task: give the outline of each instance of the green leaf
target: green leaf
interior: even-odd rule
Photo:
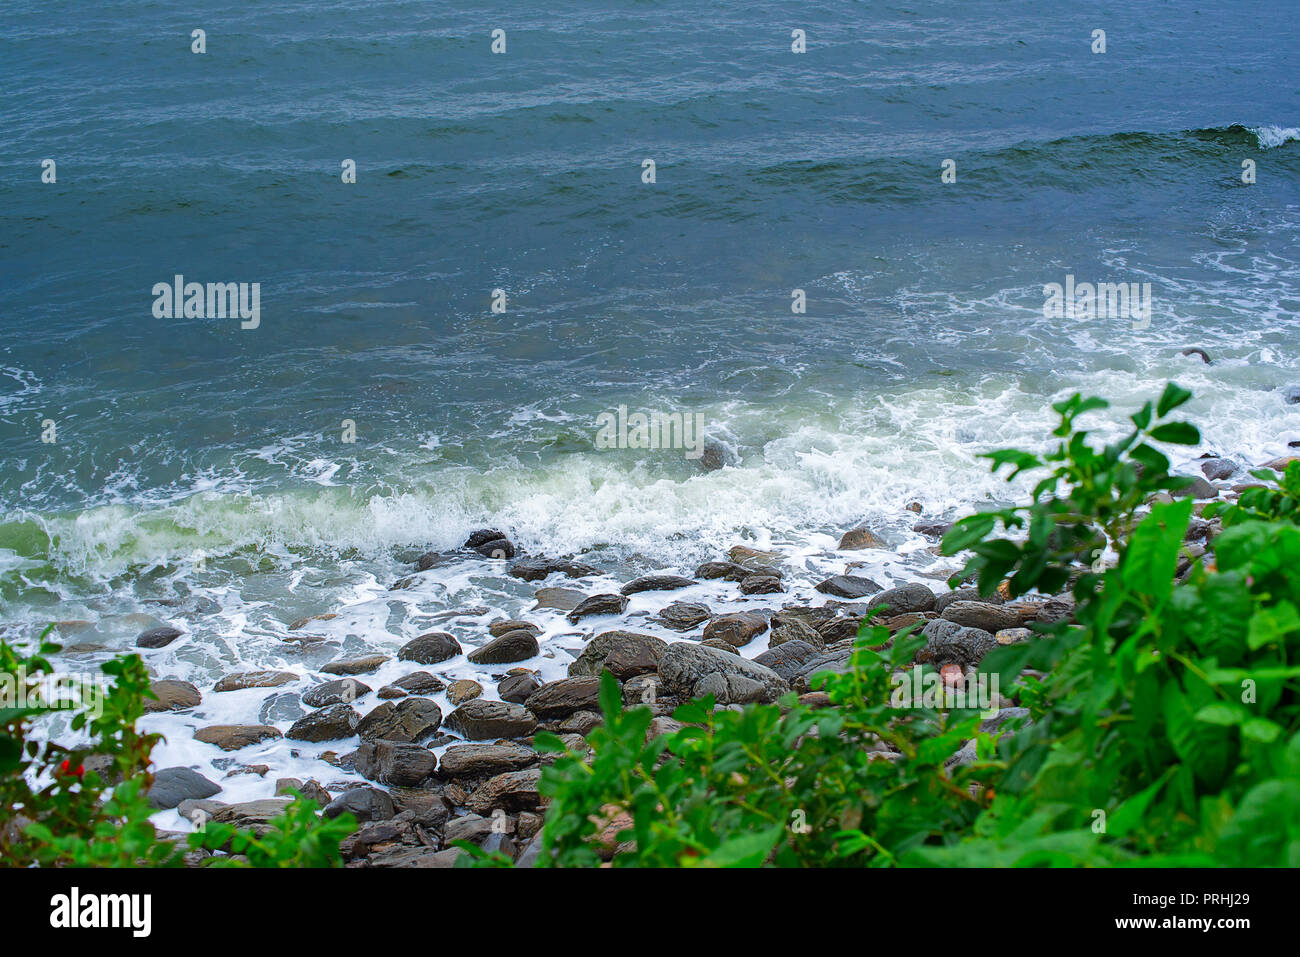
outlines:
[[[1192,393],[1172,382],[1168,382],[1157,406],[1157,416],[1162,418],[1175,408],[1179,407],[1191,399]]]
[[[1197,445],[1200,441],[1200,434],[1197,428],[1188,423],[1182,422],[1169,422],[1157,426],[1148,433],[1153,440],[1183,445]]]
[[[1247,636],[1247,644],[1252,651],[1300,631],[1300,614],[1292,602],[1284,600],[1272,607],[1259,608],[1251,617]]]
[[[740,835],[727,840],[711,853],[699,861],[698,866],[709,867],[744,868],[759,867],[766,860],[785,830],[784,826],[778,825],[765,831]]]

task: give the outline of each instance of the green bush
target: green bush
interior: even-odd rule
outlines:
[[[12,706],[0,707],[0,859],[10,866],[66,866],[89,867],[180,866],[186,845],[159,838],[149,818],[155,810],[148,802],[150,752],[160,736],[137,733],[136,723],[143,714],[145,697],[152,697],[148,673],[139,655],[121,656],[102,665],[103,673],[112,680],[97,702],[80,695],[72,703],[71,731],[86,733],[90,740],[83,746],[68,748],[34,734],[34,725],[66,704],[44,697],[42,679],[57,674],[48,659],[61,648],[47,639],[53,626],[42,633],[33,654],[23,655],[10,644],[0,641],[0,675],[13,695]],[[227,849],[240,857],[212,857],[215,866],[341,866],[339,843],[357,824],[350,814],[329,821],[318,818],[317,804],[297,796],[281,816],[269,822],[270,832],[262,836],[213,823],[186,838],[190,849]],[[97,759],[88,770],[84,763],[93,755]]]
[[[711,699],[684,704],[673,716],[688,727],[648,740],[649,709],[624,710],[613,678],[603,677],[601,700],[606,722],[589,736],[591,757],[566,751],[554,736],[538,735],[538,746],[564,752],[543,774],[541,792],[549,797],[540,864],[583,867],[601,860],[600,842],[627,842],[612,859],[617,866],[1042,865],[1300,865],[1300,740],[1295,678],[1300,677],[1300,509],[1300,466],[1291,466],[1278,489],[1244,494],[1202,563],[1183,546],[1194,503],[1169,497],[1191,481],[1170,475],[1170,461],[1153,443],[1196,444],[1196,428],[1165,418],[1191,396],[1172,384],[1131,418],[1133,429],[1119,441],[1095,447],[1075,419],[1108,404],[1076,395],[1057,405],[1059,444],[1042,456],[1010,449],[989,454],[994,470],[1010,465],[1011,475],[1047,469],[1026,506],[978,513],[959,522],[944,539],[944,553],[972,555],[952,584],[973,579],[986,596],[1000,586],[1014,598],[1033,591],[1050,596],[1069,585],[1076,605],[1072,621],[1036,627],[1034,639],[991,651],[979,665],[1031,709],[1028,722],[1009,722],[995,735],[981,734],[974,714],[891,704],[889,672],[910,663],[920,642],[903,631],[888,652],[870,651],[886,634],[865,620],[847,673],[817,676],[832,704],[815,710],[788,696],[779,704],[714,711]],[[977,760],[945,768],[949,758],[973,738]],[[608,825],[622,811],[632,823],[611,836]]]

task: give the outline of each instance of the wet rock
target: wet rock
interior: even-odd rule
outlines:
[[[463,547],[472,549],[476,549],[490,542],[507,538],[506,534],[498,529],[479,529],[470,533]]]
[[[532,810],[540,806],[541,801],[538,788],[541,772],[540,768],[527,768],[519,771],[505,772],[488,779],[470,794],[466,805],[470,811],[482,815],[489,815],[493,809],[500,808],[510,811]]]
[[[422,746],[406,742],[396,742],[387,740],[364,741],[353,755],[353,766],[357,773],[370,780],[390,785],[412,787],[419,786],[433,774],[438,762],[433,752]]]
[[[360,717],[348,704],[339,703],[311,712],[294,723],[286,735],[290,739],[315,742],[344,739],[352,736],[356,731]]]
[[[468,653],[467,658],[470,662],[478,664],[500,664],[522,661],[537,655],[540,649],[536,638],[532,632],[524,629],[515,629],[492,639],[478,648]]]
[[[353,675],[368,674],[377,670],[390,659],[385,655],[376,654],[361,657],[336,661],[327,664],[320,668],[321,672],[328,674],[349,676]]]
[[[1200,358],[1204,364],[1211,364],[1211,360],[1207,352],[1203,349],[1196,347],[1189,347],[1181,350],[1181,355],[1188,357],[1194,356]]]
[[[647,591],[669,591],[694,586],[695,580],[673,575],[649,575],[637,578],[624,585],[621,590],[621,594],[625,596]]]
[[[542,686],[536,677],[528,672],[509,675],[498,683],[497,692],[498,696],[502,701],[522,704],[537,690]]]
[[[575,589],[556,587],[538,589],[535,593],[535,609],[548,608],[565,611],[569,611],[577,607],[586,597],[585,593]]]
[[[452,556],[445,556],[435,551],[430,551],[422,554],[415,560],[414,564],[416,572],[423,572],[448,563],[452,560]]]
[[[535,636],[541,635],[541,629],[535,624],[521,620],[499,620],[488,625],[489,634],[493,637],[500,637],[510,632],[518,630],[526,631]],[[581,597],[580,591],[575,593]]]
[[[692,630],[700,624],[713,616],[709,606],[703,604],[683,602],[673,602],[660,611],[652,620],[671,630],[682,632]]]
[[[270,830],[269,821],[283,814],[291,802],[283,798],[275,798],[243,802],[221,806],[212,813],[210,820],[215,823],[231,825],[238,829],[250,829],[260,836]]]
[[[175,809],[182,818],[200,826],[206,823],[218,809],[228,806],[225,802],[203,799],[184,799],[176,805]]]
[[[1035,620],[1044,624],[1050,624],[1073,619],[1075,605],[1072,598],[1058,596],[1044,603],[1040,608]]]
[[[598,677],[580,676],[548,682],[526,700],[525,705],[528,711],[542,719],[562,718],[580,710],[599,710],[598,698],[600,681]]]
[[[137,647],[148,649],[157,649],[167,646],[184,633],[180,630],[170,626],[160,626],[140,633],[137,637],[135,643]]]
[[[743,646],[768,629],[768,621],[764,616],[756,612],[742,612],[718,616],[710,620],[703,630],[703,640],[720,639],[735,647]]]
[[[931,520],[927,520],[913,524],[913,531],[933,539],[940,539],[950,531],[955,523]]]
[[[552,574],[560,574],[573,578],[580,578],[600,574],[599,570],[587,564],[567,559],[553,559],[542,557],[518,560],[510,567],[509,574],[514,577],[529,581],[543,580]]]
[[[990,734],[999,733],[1008,722],[1023,719],[1027,723],[1030,714],[1029,709],[1021,707],[1001,708],[996,715],[981,722],[979,728],[980,732]]]
[[[531,735],[537,727],[537,716],[521,705],[502,701],[494,701],[478,698],[465,703],[454,710],[446,718],[446,728],[470,740],[492,740],[500,738],[513,738]]]
[[[666,642],[653,636],[627,631],[614,630],[601,633],[591,640],[577,659],[569,664],[568,673],[570,677],[599,676],[604,669],[608,669],[615,677],[621,680],[643,673],[655,671],[663,651],[667,646]]]
[[[366,714],[356,726],[356,731],[363,740],[386,740],[410,743],[417,743],[434,734],[442,723],[442,714],[436,703],[426,698],[409,698],[394,702],[385,702]]]
[[[821,634],[802,617],[782,617],[779,613],[771,618],[771,634],[769,638],[769,648],[776,648],[791,642],[803,642],[815,648],[824,647],[825,641]]]
[[[815,646],[805,641],[795,639],[786,641],[777,647],[773,647],[754,658],[754,662],[769,668],[786,681],[790,681],[795,675],[802,664],[818,654],[819,646]]]
[[[313,801],[322,807],[330,803],[332,797],[314,778],[304,782],[296,778],[281,778],[276,780],[275,789],[275,796],[281,796],[294,797],[293,791],[298,792],[304,799]]]
[[[310,689],[302,695],[302,702],[313,709],[341,703],[348,704],[371,692],[371,688],[362,682],[352,678],[342,678],[320,684]]]
[[[478,682],[467,679],[461,679],[451,683],[447,690],[448,698],[453,706],[459,705],[478,697],[483,693],[483,688]]]
[[[885,548],[886,544],[865,526],[859,526],[844,533],[838,546],[838,550],[857,550],[869,548]]]
[[[199,800],[211,797],[221,791],[221,787],[197,772],[187,767],[169,767],[154,772],[153,782],[147,793],[148,801],[152,807],[160,809],[169,809],[177,807],[183,800]]]
[[[194,735],[195,740],[216,745],[226,751],[237,750],[263,741],[282,737],[281,731],[273,727],[264,725],[214,725],[198,729]]]
[[[1027,628],[1018,627],[1003,629],[999,630],[994,634],[994,638],[998,645],[1018,644],[1029,640],[1034,637],[1034,632]]]
[[[788,685],[775,671],[741,657],[689,642],[679,642],[668,645],[659,663],[660,686],[665,693],[685,697],[696,697],[695,690],[702,679],[717,674],[727,677],[736,676],[756,681],[763,686],[761,700],[772,701],[790,689]],[[745,691],[745,684],[738,683],[738,690]]]
[[[392,685],[414,695],[430,695],[443,690],[446,686],[445,682],[436,676],[424,671],[417,671],[406,675],[394,681]]]
[[[254,671],[227,675],[220,679],[213,687],[213,692],[229,692],[251,688],[270,687],[278,687],[298,680],[299,676],[293,673],[284,671]]]
[[[977,665],[984,655],[998,646],[993,634],[986,630],[961,625],[951,620],[939,619],[929,623],[920,633],[928,640],[926,646],[919,651],[916,657],[917,663],[930,663],[938,665],[953,663],[964,667]]]
[[[494,559],[503,560],[514,559],[516,552],[514,545],[507,538],[498,538],[477,546],[473,550],[484,557]]]
[[[995,592],[988,596],[981,596],[978,590],[973,587],[965,587],[936,596],[933,610],[941,615],[951,603],[958,601],[965,601],[982,602],[990,604],[1003,604],[1003,598]]]
[[[1227,459],[1217,458],[1202,461],[1200,468],[1206,478],[1212,481],[1221,481],[1229,479],[1241,470],[1241,466],[1237,463]]]
[[[295,621],[288,626],[288,630],[293,631],[299,630],[314,621],[328,621],[337,618],[337,613],[323,613],[302,618]]]
[[[431,632],[419,636],[403,645],[398,652],[398,659],[425,664],[436,664],[461,654],[462,650],[460,645],[452,635],[444,632]]]
[[[625,596],[607,593],[592,596],[586,599],[573,609],[566,617],[572,623],[576,623],[586,617],[606,615],[621,615],[630,601]]]
[[[559,731],[563,733],[570,733],[584,736],[588,734],[603,722],[603,717],[601,713],[594,711],[578,711],[564,719],[559,726]]]
[[[1017,614],[1004,606],[977,601],[959,600],[947,604],[940,618],[963,626],[975,628],[992,633],[1004,629],[1019,627],[1021,623]]]
[[[741,593],[748,595],[781,593],[785,591],[778,576],[761,574],[747,576],[740,584]]]
[[[888,606],[889,614],[893,615],[929,611],[934,609],[936,602],[936,595],[926,586],[919,583],[909,583],[879,592],[866,604],[869,611],[884,606]]]
[[[1178,498],[1192,497],[1199,500],[1216,498],[1219,494],[1219,489],[1203,478],[1198,476],[1193,478],[1190,485],[1182,489],[1176,490],[1170,493],[1173,497]],[[1178,476],[1184,478],[1188,476]]]
[[[711,472],[719,470],[726,466],[739,464],[739,456],[725,445],[713,439],[705,439],[703,449],[699,461],[701,467],[704,472]]]
[[[144,704],[145,713],[183,710],[198,706],[203,698],[197,688],[189,682],[171,679],[164,679],[151,682],[150,689],[158,700],[145,699]]]
[[[870,579],[854,576],[840,575],[830,577],[817,585],[816,590],[823,593],[846,598],[857,598],[875,594],[882,591],[882,587]]]
[[[751,569],[777,566],[781,564],[782,558],[780,554],[775,552],[757,550],[738,544],[729,550],[728,557],[731,562],[747,566]]]
[[[502,744],[472,744],[456,745],[446,749],[438,765],[440,777],[455,779],[475,779],[527,768],[537,763],[540,755],[532,749],[515,743]]]
[[[345,791],[329,803],[323,810],[324,817],[333,818],[345,813],[352,813],[361,823],[391,819],[396,813],[392,798],[385,792],[377,788],[365,787],[357,787]]]
[[[695,571],[695,578],[710,580],[722,579],[730,581],[739,582],[756,573],[755,569],[732,561],[709,561],[698,566]]]

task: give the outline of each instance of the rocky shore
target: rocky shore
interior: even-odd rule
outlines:
[[[451,844],[464,838],[528,866],[537,859],[546,806],[537,786],[548,757],[532,748],[538,730],[554,732],[578,752],[601,719],[597,698],[600,674],[607,670],[619,681],[625,703],[653,708],[652,735],[679,727],[670,715],[681,702],[711,693],[721,708],[774,700],[792,691],[814,707],[829,703],[809,683],[817,671],[844,671],[860,624],[870,618],[893,633],[917,623],[926,642],[915,661],[936,667],[948,687],[965,686],[986,654],[1000,645],[1035,639],[1031,624],[1060,621],[1073,613],[1069,594],[1006,601],[1000,594],[982,598],[971,588],[950,589],[942,580],[959,566],[951,560],[916,576],[940,580],[880,580],[865,573],[865,556],[889,550],[871,527],[845,530],[835,551],[843,570],[814,581],[793,572],[791,554],[739,544],[684,574],[658,572],[633,578],[614,590],[601,570],[577,557],[525,556],[500,529],[476,530],[456,554],[425,552],[390,587],[399,591],[465,557],[480,556],[500,573],[533,586],[533,605],[520,617],[420,633],[393,651],[334,657],[307,670],[242,670],[225,674],[204,690],[180,678],[158,677],[147,717],[190,717],[194,741],[225,775],[214,778],[185,765],[158,769],[149,798],[160,811],[174,810],[192,824],[214,821],[258,828],[284,809],[290,787],[320,802],[329,817],[350,811],[362,825],[342,846],[349,867],[446,867],[464,852]],[[1189,494],[1201,501],[1230,498],[1254,482],[1240,463],[1207,457]],[[1218,521],[1197,518],[1189,529],[1183,575],[1218,531]],[[134,643],[147,660],[183,637],[182,630],[166,626],[145,630]],[[243,722],[203,723],[211,706],[231,695],[250,704]],[[287,745],[297,767],[317,768],[316,772],[289,778],[261,757],[268,745]],[[1013,687],[995,696],[989,729],[1024,714]],[[917,515],[911,526],[934,556],[947,523]],[[288,641],[311,648],[310,626],[336,616],[328,612],[290,623]],[[234,782],[252,783],[265,795],[249,800],[223,800]],[[614,836],[627,822],[614,818],[602,832],[606,859],[618,851]],[[634,600],[645,631],[627,620]],[[707,584],[716,606],[693,596]],[[483,616],[487,609],[469,609],[457,622]],[[964,748],[951,762],[970,759]]]

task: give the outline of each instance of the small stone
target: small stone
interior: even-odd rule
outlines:
[[[823,581],[816,586],[816,590],[823,593],[846,598],[857,598],[875,594],[882,591],[882,587],[870,579],[854,576],[841,575],[831,577]]]
[[[570,622],[575,624],[584,617],[610,615],[620,615],[625,611],[629,603],[629,599],[625,596],[608,593],[604,593],[589,597],[579,604],[566,616]]]
[[[510,567],[509,575],[528,581],[540,581],[556,573],[575,578],[587,577],[599,574],[599,570],[583,563],[564,559],[553,559],[539,557],[517,561]]]
[[[679,576],[667,575],[650,575],[637,578],[622,587],[621,594],[627,596],[646,591],[664,591],[675,590],[692,586],[696,584],[694,580]]]
[[[356,731],[363,740],[387,740],[411,743],[418,743],[436,732],[442,723],[442,713],[436,703],[426,698],[411,697],[395,702],[389,701],[380,705],[362,717],[356,727]]]
[[[478,682],[467,679],[453,681],[448,687],[447,692],[449,701],[455,706],[478,697],[483,693],[483,688]]]
[[[150,690],[158,700],[144,699],[144,713],[183,710],[198,706],[202,700],[200,692],[193,684],[185,681],[169,679],[150,682]]]
[[[575,589],[556,587],[538,589],[535,593],[536,602],[534,609],[549,608],[565,611],[570,611],[577,607],[586,597],[585,593]]]
[[[425,664],[436,664],[454,657],[462,653],[461,646],[452,635],[444,632],[431,632],[419,636],[403,645],[398,652],[398,659]]]
[[[779,553],[768,551],[762,551],[750,548],[746,546],[738,545],[729,550],[728,557],[732,562],[751,567],[775,566],[781,564],[782,559]]]
[[[153,774],[153,782],[147,793],[148,801],[153,808],[168,809],[177,807],[184,799],[198,800],[208,798],[220,792],[222,788],[197,772],[187,767],[173,767],[161,769]]]
[[[492,622],[488,627],[490,635],[494,637],[499,637],[512,631],[521,630],[527,631],[536,636],[541,635],[541,629],[535,624],[521,620],[503,620]],[[582,595],[579,591],[575,594]]]
[[[523,704],[526,699],[540,687],[540,683],[536,677],[530,673],[508,675],[498,683],[497,692],[502,701]]]
[[[291,739],[312,742],[335,740],[351,737],[356,731],[360,717],[348,704],[340,703],[328,706],[304,716],[293,724],[286,736]]]
[[[874,533],[864,526],[859,526],[844,533],[838,546],[838,550],[857,550],[869,548],[882,548],[886,547],[884,542],[879,539]]]
[[[213,687],[213,692],[229,692],[251,688],[270,687],[278,687],[298,680],[299,676],[293,673],[284,671],[254,671],[227,675],[220,679]]]
[[[140,633],[137,637],[135,643],[137,647],[149,649],[158,649],[166,646],[182,635],[182,631],[170,626],[160,626]]]
[[[320,684],[310,689],[302,695],[302,702],[312,708],[320,708],[330,705],[342,703],[350,703],[371,692],[371,688],[362,682],[352,678],[342,678]]]
[[[757,574],[745,578],[740,585],[741,592],[747,595],[781,593],[785,591],[778,577],[769,575]]]
[[[768,621],[760,614],[753,612],[743,612],[718,616],[712,619],[704,629],[703,640],[720,639],[735,647],[743,646],[768,629]]]
[[[368,674],[375,671],[390,659],[385,655],[376,654],[350,659],[341,660],[325,664],[320,670],[324,673],[338,675],[351,675]]]
[[[682,632],[691,630],[713,616],[710,608],[706,605],[696,603],[678,602],[673,602],[661,610],[652,620],[672,630]]]
[[[492,639],[478,648],[468,653],[467,660],[476,664],[500,664],[521,661],[534,657],[540,652],[538,641],[532,632],[524,629],[515,629]]]
[[[369,787],[357,787],[345,791],[324,808],[323,813],[325,817],[334,818],[345,812],[353,814],[359,822],[365,822],[391,819],[396,813],[392,798],[382,790]]]
[[[502,701],[492,701],[482,698],[473,699],[458,707],[447,716],[446,728],[470,740],[489,740],[522,737],[532,734],[537,725],[537,716],[521,705]]]
[[[337,617],[337,613],[326,613],[306,617],[295,621],[288,626],[288,630],[293,631],[299,630],[314,621],[328,621]]]
[[[194,735],[195,740],[216,745],[226,751],[237,750],[264,740],[282,737],[281,731],[273,727],[264,725],[215,725],[198,729]]]
[[[1033,633],[1030,629],[1021,627],[1001,629],[994,634],[995,641],[1000,645],[1005,645],[1021,643],[1026,641],[1033,637]]]

